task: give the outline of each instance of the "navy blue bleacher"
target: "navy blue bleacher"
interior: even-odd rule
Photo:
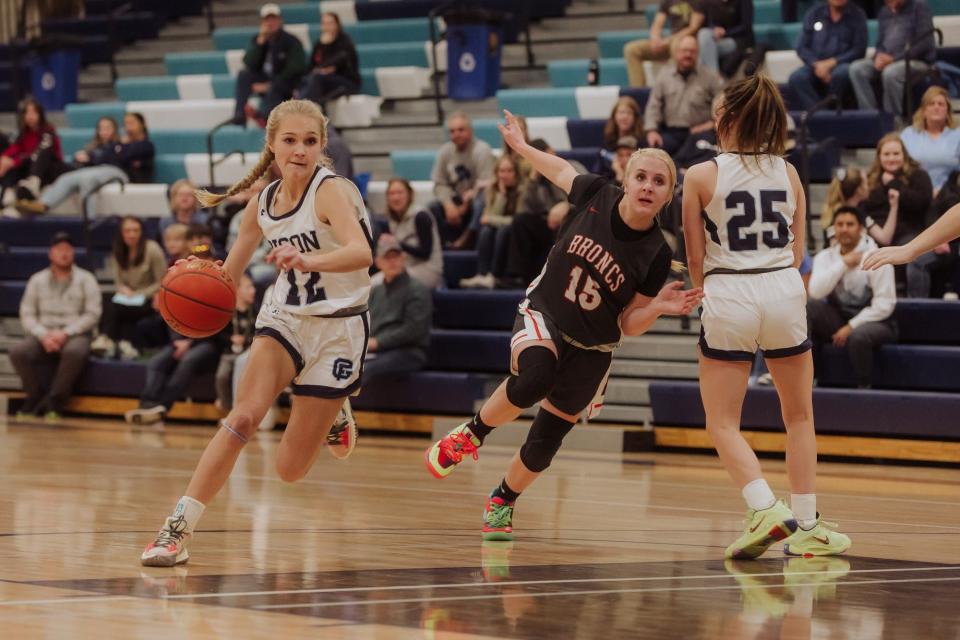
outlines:
[[[523,291],[517,290],[438,290],[433,293],[434,327],[481,330],[507,330],[512,328],[517,312],[517,307],[523,297]]]
[[[91,357],[74,390],[77,395],[139,397],[143,390],[146,379],[146,363],[96,358]],[[213,372],[211,371],[197,377],[186,391],[185,396],[197,402],[212,402],[215,398],[215,388]]]
[[[431,333],[431,341],[426,368],[430,370],[496,373],[506,374],[509,367],[511,331],[484,331],[457,329],[433,329]]]
[[[953,393],[836,389],[816,388],[814,392],[814,410],[816,429],[821,434],[924,438],[960,440],[960,430],[956,430],[956,417],[960,409],[960,395]],[[699,386],[696,382],[653,381],[649,387],[653,423],[657,426],[703,427],[705,420]],[[741,426],[746,429],[783,431],[779,400],[773,387],[753,387],[748,390],[742,411]]]
[[[459,415],[468,415],[474,413],[476,403],[487,395],[489,386],[497,381],[496,377],[483,374],[422,371],[413,374],[387,377],[364,386],[359,396],[350,400],[354,410],[377,411],[391,411],[411,413],[433,413]],[[429,396],[429,410],[424,400]]]

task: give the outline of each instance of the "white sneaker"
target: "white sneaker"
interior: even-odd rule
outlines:
[[[141,563],[145,566],[172,567],[178,564],[186,563],[189,559],[189,554],[186,548],[186,542],[192,534],[186,531],[187,522],[183,516],[168,517],[159,532],[155,540],[147,546],[141,556]]]
[[[127,423],[132,424],[140,424],[147,425],[156,423],[162,420],[167,410],[165,406],[159,405],[154,407],[133,409],[124,413],[124,418]]]
[[[491,272],[487,274],[479,274],[470,278],[462,279],[459,284],[461,288],[471,288],[490,289],[494,288],[495,282],[495,278]]]
[[[348,458],[355,446],[358,434],[357,425],[348,398],[342,406],[327,437],[328,450],[334,458],[342,460]]]
[[[140,353],[128,340],[121,340],[118,344],[121,359],[126,360],[135,360],[140,357]]]
[[[91,344],[90,348],[92,352],[107,358],[112,358],[116,351],[116,345],[112,339],[105,334],[100,334]]]

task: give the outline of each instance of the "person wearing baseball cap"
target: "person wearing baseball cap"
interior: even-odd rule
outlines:
[[[26,395],[17,416],[20,420],[41,415],[52,422],[58,420],[65,407],[76,381],[86,365],[90,349],[92,334],[100,318],[102,304],[100,288],[93,274],[75,265],[73,239],[69,233],[60,230],[51,237],[48,255],[50,266],[30,277],[20,304],[20,321],[27,335],[10,349],[9,356],[19,377]]]
[[[271,110],[282,101],[290,99],[302,76],[306,66],[306,61],[303,46],[298,38],[283,29],[283,21],[280,7],[274,3],[267,3],[260,8],[260,29],[247,49],[243,59],[244,67],[239,73],[236,80],[234,124],[244,125],[249,117],[255,119],[263,126]],[[253,94],[262,96],[259,110],[246,103]]]
[[[413,372],[423,368],[426,362],[429,344],[432,313],[432,297],[429,289],[405,271],[405,252],[396,237],[389,234],[381,234],[378,240],[375,252],[375,265],[383,275],[383,282],[372,287],[369,298],[370,336],[362,373],[365,387],[375,379],[388,375]]]
[[[639,140],[634,136],[633,135],[622,136],[617,140],[614,151],[614,156],[611,162],[610,171],[613,178],[620,184],[624,183],[625,176],[624,172],[627,164],[631,156],[639,148]]]

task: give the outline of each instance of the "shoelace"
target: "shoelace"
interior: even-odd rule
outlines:
[[[499,505],[491,501],[486,517],[486,521],[489,526],[495,528],[502,528],[510,525],[512,520],[512,514],[513,506],[508,504]]]
[[[479,456],[477,447],[466,433],[461,431],[449,435],[440,442],[440,449],[444,455],[456,464],[461,462],[464,454],[471,455],[474,460],[478,460]]]
[[[175,543],[179,543],[186,533],[187,522],[183,516],[179,516],[174,519],[169,519],[165,526],[160,531],[154,543],[155,546],[165,546]]]
[[[346,420],[333,425],[326,438],[328,445],[336,445],[341,443],[341,439],[347,425]]]

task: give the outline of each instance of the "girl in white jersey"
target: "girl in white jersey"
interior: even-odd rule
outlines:
[[[369,333],[366,306],[370,287],[368,269],[372,262],[369,225],[361,198],[353,184],[328,170],[322,151],[327,141],[326,119],[312,101],[292,100],[278,105],[270,114],[266,130],[266,144],[260,161],[245,179],[220,196],[199,191],[198,198],[204,206],[214,206],[228,196],[247,188],[276,162],[282,176],[246,205],[238,237],[222,268],[236,282],[264,237],[274,246],[267,259],[282,269],[270,299],[265,300],[256,322],[257,336],[250,350],[249,362],[240,381],[235,405],[203,453],[185,493],[163,525],[155,541],[146,547],[140,562],[150,566],[171,566],[188,561],[187,542],[205,507],[226,482],[240,453],[279,393],[290,384],[293,394],[290,418],[278,448],[276,466],[279,476],[288,483],[301,479],[311,467],[346,398],[358,388]],[[353,424],[338,439],[341,458],[353,447]]]
[[[816,450],[812,401],[813,364],[807,331],[805,290],[797,267],[801,264],[806,202],[796,170],[781,158],[785,148],[787,116],[778,88],[769,78],[758,74],[728,86],[716,115],[717,136],[723,152],[713,160],[692,167],[685,176],[683,195],[683,221],[689,269],[694,285],[704,287],[700,352],[700,383],[707,430],[726,469],[741,490],[748,506],[744,534],[726,549],[728,559],[757,558],[776,541],[786,539],[784,551],[792,555],[834,555],[848,550],[851,540],[820,520],[815,498]],[[757,457],[740,432],[740,414],[756,349],[762,349],[779,396],[787,435],[787,463],[791,492],[791,507],[777,500],[764,478]]]

